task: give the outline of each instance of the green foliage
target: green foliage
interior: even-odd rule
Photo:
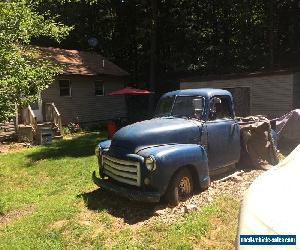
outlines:
[[[59,72],[59,67],[55,65],[51,62],[46,60],[40,55],[38,50],[33,47],[28,46],[32,39],[40,37],[47,37],[59,42],[65,37],[71,29],[63,24],[55,22],[55,20],[49,16],[39,14],[34,10],[32,6],[25,1],[19,0],[20,1],[1,2],[0,5],[0,122],[13,115],[15,104],[25,105],[37,98],[37,93],[44,89],[53,81],[53,77]]]

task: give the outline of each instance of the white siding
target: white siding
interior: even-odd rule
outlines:
[[[274,75],[251,77],[235,79],[225,80],[206,81],[192,82],[180,82],[180,89],[201,88],[205,87],[218,88],[250,87],[250,111],[251,115],[257,115],[259,114],[267,116],[271,118],[278,117],[289,111],[293,108],[293,75],[291,72],[290,74]]]
[[[76,121],[77,116],[82,123],[90,123],[98,121],[107,120],[114,118],[123,117],[127,117],[127,110],[124,96],[95,96],[95,88],[94,84],[95,80],[103,80],[106,94],[124,87],[124,81],[112,78],[95,77],[73,76],[68,77],[66,76],[62,76],[58,79],[71,79],[71,86],[72,96],[60,96],[60,93],[58,81],[56,81],[52,84],[42,94],[42,99],[44,103],[50,102],[54,102],[62,116],[63,124]]]

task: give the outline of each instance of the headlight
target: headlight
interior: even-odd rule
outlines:
[[[95,150],[95,153],[97,157],[100,157],[102,152],[101,148],[98,146],[97,146]]]
[[[156,168],[156,163],[155,158],[151,155],[145,158],[145,164],[148,170],[150,171],[154,171]]]

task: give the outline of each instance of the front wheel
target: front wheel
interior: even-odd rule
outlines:
[[[192,175],[188,169],[185,168],[178,171],[170,181],[168,189],[166,193],[166,199],[168,203],[172,206],[177,206],[180,201],[184,201],[185,200],[193,194],[193,188],[194,188]]]

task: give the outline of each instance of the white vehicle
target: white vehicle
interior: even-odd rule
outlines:
[[[246,194],[241,208],[237,240],[237,249],[243,250],[250,249],[300,249],[300,202],[299,198],[300,184],[300,144],[288,157],[277,165],[260,176],[252,183]],[[291,246],[275,245],[262,246],[240,245],[240,235],[296,235],[296,245]]]

